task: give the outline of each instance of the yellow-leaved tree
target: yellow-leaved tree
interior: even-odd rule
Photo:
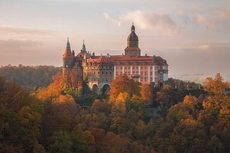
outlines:
[[[215,77],[214,78],[210,77],[209,78],[208,76],[204,82],[204,88],[209,94],[214,95],[222,95],[225,91],[225,90],[229,83],[225,82],[223,82],[223,79],[221,75],[219,74],[221,73],[217,73]]]
[[[132,78],[131,80],[127,75],[120,75],[122,76],[117,76],[113,81],[111,85],[111,90],[109,92],[110,99],[111,101],[115,101],[120,93],[124,93],[124,92],[128,93],[129,97],[132,97],[134,95],[140,96],[140,84],[139,82],[135,82]]]

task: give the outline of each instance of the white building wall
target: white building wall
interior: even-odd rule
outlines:
[[[168,81],[168,75],[169,74],[165,73],[163,75],[163,81]]]
[[[116,77],[116,66],[114,66],[114,80]]]
[[[148,83],[150,83],[150,66],[146,67],[148,68],[148,77],[147,75],[148,79]]]
[[[155,82],[155,66],[152,66],[152,82]]]
[[[140,71],[140,66],[138,66],[138,71],[139,77],[140,75],[139,79],[138,80],[140,83],[140,76],[141,77]]]
[[[155,86],[158,86],[159,75],[158,70],[158,65],[156,65],[154,66],[155,78]]]
[[[133,66],[130,66],[130,73],[132,76],[133,72],[132,69],[133,71]]]

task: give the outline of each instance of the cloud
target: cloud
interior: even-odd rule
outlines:
[[[40,29],[26,28],[17,27],[9,26],[0,26],[0,33],[4,33],[2,34],[6,33],[19,34],[27,35],[25,34],[34,35],[48,35],[56,33],[55,31],[49,30]]]
[[[197,15],[195,19],[196,23],[205,25],[208,29],[215,29],[213,30],[217,29],[217,25],[210,19],[209,20],[206,16],[202,15]]]
[[[121,24],[129,23],[129,24],[133,22],[139,27],[142,29],[149,29],[154,30],[167,35],[170,35],[178,33],[182,28],[182,27],[177,25],[168,15],[161,13],[156,13],[151,10],[137,10],[133,11],[128,11],[125,13],[119,16],[117,19],[113,18],[106,13],[104,13],[104,18],[111,21],[119,26],[123,25]]]
[[[198,50],[205,51],[205,52],[209,52],[213,50],[213,47],[209,45],[205,44],[204,45],[200,45],[198,48]]]
[[[20,40],[25,41],[29,40],[42,41],[48,41],[56,37],[61,33],[57,31],[56,31],[40,29],[30,28],[13,27],[11,26],[0,26],[0,31],[1,35],[0,36],[0,40]]]
[[[30,45],[29,42],[32,45],[38,44],[38,42],[43,42],[51,41],[56,38],[62,34],[62,32],[41,29],[29,28],[14,27],[8,26],[0,26],[0,33],[1,33],[0,37],[1,45],[4,45],[4,47],[11,47],[9,43],[13,43],[12,47],[13,46],[24,46],[24,44],[29,43],[26,45]]]
[[[209,10],[209,14],[196,15],[195,19],[195,23],[203,25],[207,28],[213,30],[230,30],[230,7],[220,8],[222,7],[216,7],[216,8]]]
[[[110,17],[107,13],[103,13],[105,19],[108,20],[112,21],[113,23],[119,26],[121,26],[121,21],[117,20],[114,19]]]
[[[6,48],[14,48],[29,47],[38,46],[42,45],[42,43],[37,41],[28,40],[22,41],[24,40],[17,40],[9,39],[7,40],[0,40],[0,43],[1,49]]]

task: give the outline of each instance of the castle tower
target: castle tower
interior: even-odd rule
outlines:
[[[70,77],[70,74],[74,64],[74,57],[72,52],[71,51],[69,40],[69,37],[67,40],[66,50],[65,50],[63,55],[62,57],[63,63],[62,74],[65,79],[65,87],[69,87],[71,86],[70,79],[71,81]]]
[[[130,56],[140,56],[141,52],[140,48],[138,46],[139,41],[138,37],[135,32],[135,27],[133,24],[131,27],[131,32],[128,37],[127,40],[127,47],[125,49],[125,55]]]
[[[66,51],[65,49],[64,53],[62,57],[63,63],[63,68],[72,68],[73,64],[74,56],[72,55],[74,55],[71,51],[69,40],[69,37],[67,40]]]

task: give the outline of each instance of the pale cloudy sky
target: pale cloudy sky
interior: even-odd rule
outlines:
[[[142,54],[155,55],[161,56],[167,60],[169,65],[169,75],[182,74],[195,74],[200,73],[214,75],[218,72],[225,75],[230,73],[230,0],[83,0],[0,0],[0,65],[16,65],[20,64],[27,65],[48,65],[61,66],[62,63],[61,58],[65,49],[67,36],[69,37],[71,45],[71,49],[76,52],[80,51],[84,39],[88,50],[97,54],[122,54],[126,45],[126,40],[133,22],[136,27],[136,32],[139,37],[139,45],[142,51]]]

